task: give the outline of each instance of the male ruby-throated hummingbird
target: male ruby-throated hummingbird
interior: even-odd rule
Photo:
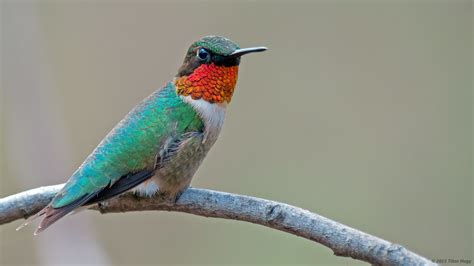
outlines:
[[[230,102],[236,85],[241,56],[248,53],[266,51],[265,47],[241,48],[231,40],[218,36],[207,36],[193,43],[188,50],[183,63],[174,79],[142,101],[120,122],[110,132],[72,175],[64,186],[46,207],[26,221],[22,227],[35,218],[42,216],[43,218],[35,232],[36,234],[46,229],[56,221],[77,208],[97,203],[133,189],[139,194],[149,196],[159,193],[174,201],[189,185],[194,174],[217,138],[223,125],[227,106]]]

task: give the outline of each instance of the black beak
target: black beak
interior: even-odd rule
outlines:
[[[257,52],[262,52],[267,50],[267,48],[265,47],[253,47],[249,48],[245,48],[236,50],[227,57],[239,57],[245,54]]]

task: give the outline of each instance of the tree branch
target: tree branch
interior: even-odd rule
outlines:
[[[157,198],[137,198],[133,193],[126,193],[120,196],[91,207],[103,213],[115,213],[119,212],[160,210],[184,212],[207,217],[213,217],[245,221],[262,225],[308,239],[320,243],[333,250],[335,255],[349,257],[378,265],[436,265],[430,261],[412,252],[401,246],[362,232],[306,210],[283,203],[247,196],[196,188],[188,188],[174,205]],[[62,188],[63,184],[37,188],[0,199],[0,224],[8,223],[18,219],[27,218],[40,210],[47,205],[56,193]]]

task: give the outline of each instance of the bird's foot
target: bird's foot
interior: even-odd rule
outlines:
[[[136,201],[140,201],[142,199],[142,195],[141,197],[140,193],[135,192],[133,193],[132,194],[133,197]]]
[[[185,190],[183,191],[182,191],[175,193],[158,192],[156,195],[156,197],[160,199],[163,203],[171,205],[175,205],[178,201],[179,199],[182,195]]]
[[[182,195],[184,191],[180,191],[182,192],[177,193],[174,198],[174,202],[172,203],[176,204]]]

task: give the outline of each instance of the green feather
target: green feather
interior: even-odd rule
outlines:
[[[197,41],[191,46],[190,51],[192,51],[195,47],[200,46],[210,50],[212,52],[219,55],[225,56],[229,55],[235,51],[236,50],[241,48],[237,45],[237,44],[230,40],[226,38],[219,36],[206,36]]]
[[[177,95],[175,86],[170,82],[163,88],[152,94],[130,112],[105,138],[72,176],[62,190],[52,201],[52,207],[59,208],[68,205],[86,195],[96,193],[105,187],[115,182],[125,175],[144,170],[152,170],[155,165],[156,156],[163,147],[164,143],[171,137],[179,136],[187,132],[198,131],[203,131],[204,125],[197,112]]]

